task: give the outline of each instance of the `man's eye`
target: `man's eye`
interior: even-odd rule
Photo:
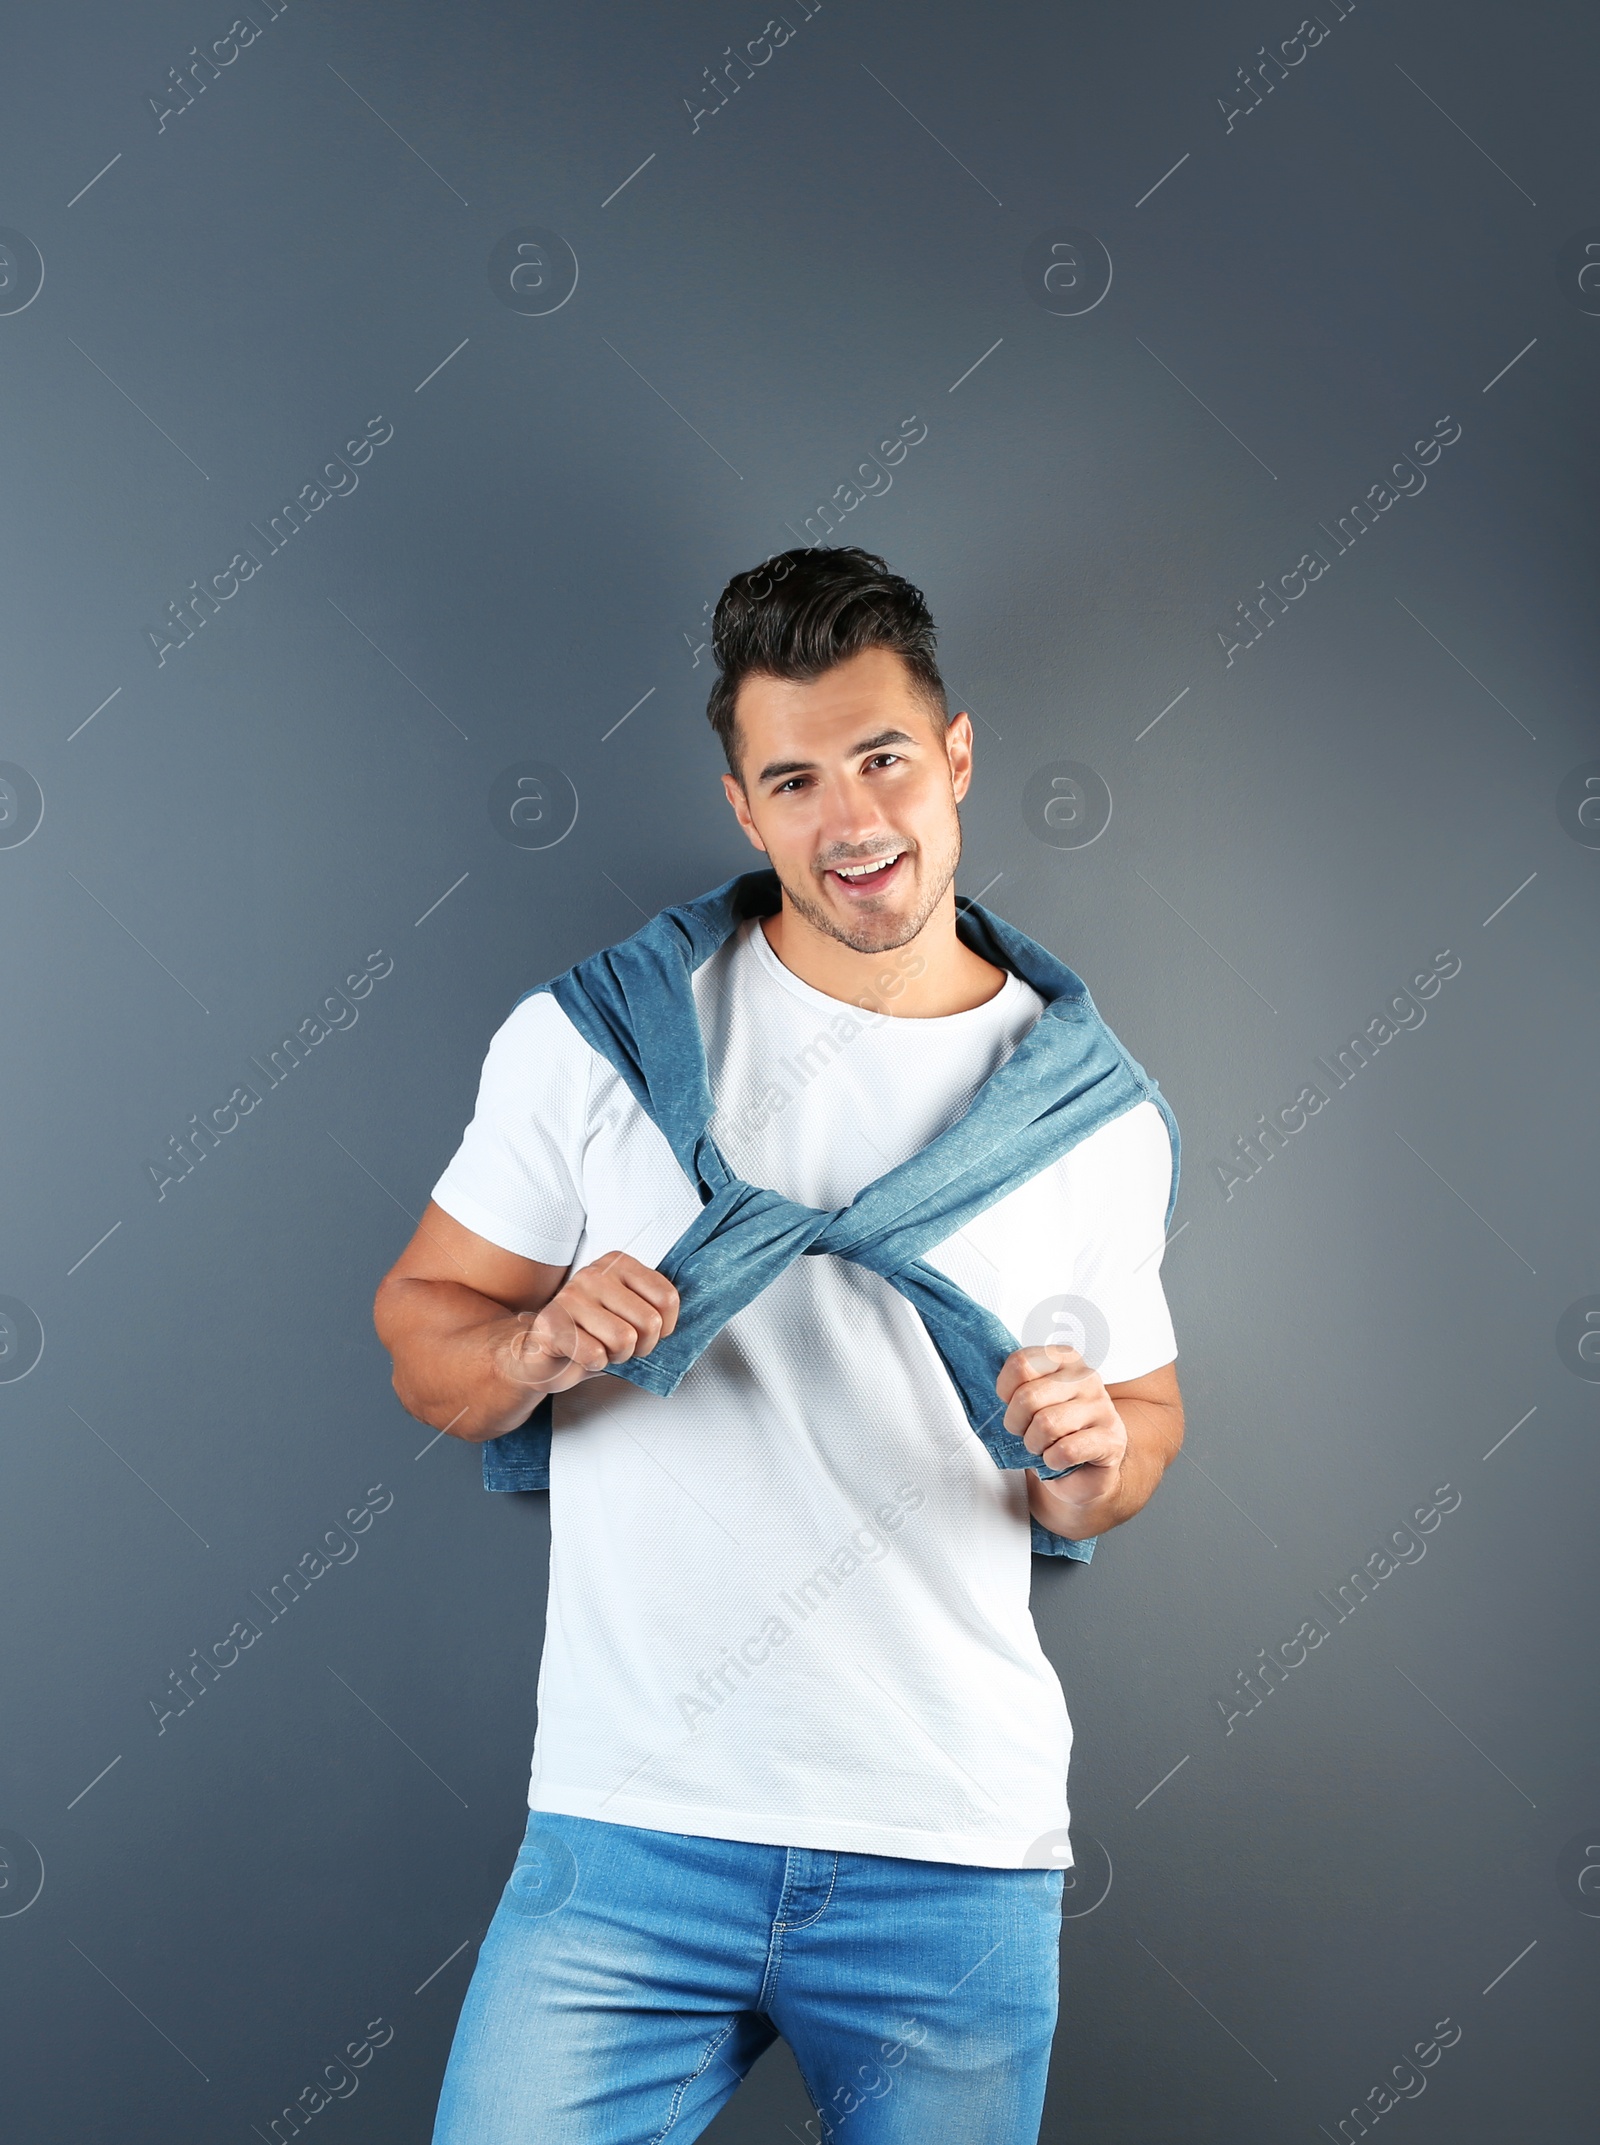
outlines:
[[[897,763],[902,756],[891,752],[885,752],[873,756],[868,765],[890,764]]]

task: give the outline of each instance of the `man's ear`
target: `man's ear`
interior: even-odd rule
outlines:
[[[945,731],[945,748],[951,771],[953,793],[957,803],[964,798],[972,780],[974,739],[971,721],[965,710],[953,716]]]
[[[749,807],[747,796],[742,786],[731,773],[724,773],[721,779],[727,799],[740,825],[753,845],[765,855],[767,847],[756,829]]]

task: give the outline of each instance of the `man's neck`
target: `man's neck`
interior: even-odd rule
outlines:
[[[1006,973],[971,950],[957,936],[954,891],[951,887],[915,937],[900,947],[874,953],[860,953],[820,930],[794,908],[785,894],[780,912],[762,919],[760,925],[772,950],[785,967],[813,988],[852,1005],[868,1001],[875,1011],[910,1019],[941,1017],[971,1010],[990,1001],[1004,987]]]

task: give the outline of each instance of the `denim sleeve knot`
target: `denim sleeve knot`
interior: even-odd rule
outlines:
[[[723,1326],[803,1255],[848,1258],[892,1284],[918,1312],[973,1430],[997,1466],[1054,1476],[1003,1423],[995,1386],[1001,1364],[1020,1344],[999,1319],[926,1260],[925,1253],[1125,1111],[1148,1099],[1158,1105],[1168,1130],[1174,1163],[1164,1226],[1169,1228],[1179,1185],[1178,1123],[1158,1086],[1109,1031],[1080,977],[1026,935],[972,901],[958,901],[957,934],[980,956],[1022,978],[1045,1002],[1045,1013],[975,1095],[964,1115],[917,1153],[867,1185],[848,1206],[833,1210],[811,1208],[734,1175],[710,1135],[714,1107],[691,982],[694,971],[750,916],[776,913],[781,897],[774,872],[741,875],[684,907],[666,909],[637,933],[545,984],[586,1041],[613,1066],[664,1136],[705,1203],[658,1265],[680,1292],[679,1324],[648,1355],[611,1366],[610,1374],[664,1398],[672,1393]],[[548,1488],[553,1414],[548,1396],[524,1424],[483,1445],[483,1483],[489,1489]],[[1034,1551],[1088,1562],[1095,1544],[1054,1535],[1034,1520]]]

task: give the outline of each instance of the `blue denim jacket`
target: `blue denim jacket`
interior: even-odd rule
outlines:
[[[829,1253],[852,1260],[892,1283],[918,1310],[974,1431],[999,1467],[1057,1475],[1003,1425],[994,1385],[1002,1363],[1019,1344],[1001,1321],[921,1256],[1110,1121],[1147,1098],[1159,1106],[1172,1142],[1173,1170],[1165,1223],[1169,1227],[1177,1196],[1180,1147],[1176,1118],[1157,1086],[1108,1029],[1080,978],[1035,941],[970,900],[958,899],[957,935],[982,958],[1019,976],[1045,1001],[1044,1012],[958,1121],[835,1211],[808,1207],[736,1177],[710,1136],[714,1106],[690,977],[747,917],[777,913],[782,900],[775,872],[766,869],[737,877],[687,905],[665,909],[641,930],[536,989],[551,992],[585,1040],[613,1066],[665,1138],[702,1199],[702,1212],[658,1263],[680,1292],[679,1323],[648,1355],[615,1364],[609,1374],[661,1396],[670,1395],[722,1326],[801,1256]],[[553,1413],[548,1395],[525,1423],[483,1444],[483,1479],[486,1490],[548,1489]],[[1054,1534],[1032,1521],[1034,1550],[1088,1562],[1095,1544]]]

